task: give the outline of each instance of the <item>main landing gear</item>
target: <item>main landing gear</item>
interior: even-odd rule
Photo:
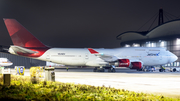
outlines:
[[[105,70],[106,69],[102,68],[95,67],[93,70],[93,72],[105,72]]]
[[[109,67],[108,72],[116,72],[115,68],[110,68]]]
[[[105,72],[105,69],[108,69],[108,72],[116,72],[115,68],[111,67],[95,67],[93,70],[93,72]]]

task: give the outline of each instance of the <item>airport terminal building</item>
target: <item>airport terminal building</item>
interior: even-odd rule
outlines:
[[[120,39],[120,46],[123,47],[162,47],[166,49],[175,54],[178,58],[179,59],[175,62],[170,64],[166,64],[165,66],[180,66],[180,19],[179,19],[168,21],[164,23],[162,18],[160,18],[159,21],[160,22],[159,25],[149,31],[142,31],[144,32],[136,31],[128,31],[120,34],[116,37],[119,41]]]

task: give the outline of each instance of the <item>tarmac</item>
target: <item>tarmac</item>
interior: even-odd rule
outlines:
[[[114,88],[127,90],[131,91],[148,93],[168,96],[172,97],[176,97],[180,98],[180,72],[170,72],[168,71],[164,72],[160,72],[157,70],[153,72],[145,72],[141,71],[131,70],[127,68],[117,68],[115,73],[110,73],[105,70],[105,72],[92,72],[93,70],[93,68],[69,68],[67,72],[66,68],[57,68],[53,71],[55,71],[55,81],[63,82],[67,83],[82,84],[97,86],[103,86],[110,87]],[[25,72],[25,76],[30,76],[29,69],[26,69]],[[13,70],[11,69],[12,74],[15,74],[15,70]],[[43,75],[45,75],[45,72],[43,72]]]

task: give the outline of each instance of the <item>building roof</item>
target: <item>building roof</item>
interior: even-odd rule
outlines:
[[[167,22],[161,25],[156,27],[149,31],[138,32],[136,31],[129,31],[119,34],[116,38],[122,42],[132,41],[136,41],[148,39],[160,38],[165,36],[169,36],[180,35],[180,19],[176,20],[175,20]]]

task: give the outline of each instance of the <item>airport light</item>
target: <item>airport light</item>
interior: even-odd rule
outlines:
[[[156,43],[151,43],[151,47],[156,47]]]
[[[148,48],[149,46],[150,48],[150,42],[146,42]]]
[[[125,47],[130,47],[130,45],[126,44]]]
[[[172,62],[171,65],[172,66],[174,66]]]
[[[137,44],[133,43],[133,47],[140,47],[140,44]]]
[[[164,47],[165,46],[165,42],[163,40],[160,44],[160,47]]]
[[[176,44],[179,45],[180,45],[180,39],[178,37],[176,40]]]
[[[176,65],[179,66],[179,62],[178,61]]]

